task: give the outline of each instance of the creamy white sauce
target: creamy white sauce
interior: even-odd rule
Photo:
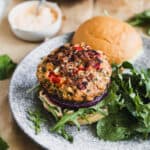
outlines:
[[[15,26],[19,29],[34,31],[42,31],[50,28],[52,24],[56,21],[57,17],[57,12],[53,9],[48,6],[49,5],[44,5],[44,4],[39,7],[38,11],[37,12],[37,7],[38,3],[34,3],[34,4],[26,6],[22,10],[18,10],[18,13],[14,16],[14,20]]]

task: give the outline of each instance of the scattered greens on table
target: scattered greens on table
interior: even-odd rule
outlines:
[[[16,63],[14,63],[8,55],[0,55],[0,80],[3,80],[10,77],[11,76],[13,72],[16,67]]]
[[[150,10],[145,10],[144,12],[137,14],[133,17],[128,20],[128,23],[134,26],[145,27],[147,30],[147,34],[150,35]]]
[[[139,137],[145,139],[149,136],[150,130],[150,69],[138,71],[129,62],[125,62],[120,65],[113,65],[112,67],[113,71],[111,79],[111,83],[108,90],[108,94],[101,102],[94,106],[87,108],[81,108],[71,114],[64,114],[62,118],[58,120],[56,120],[56,124],[50,130],[59,134],[71,142],[73,141],[73,137],[65,130],[66,125],[71,122],[77,126],[80,130],[80,126],[78,122],[77,118],[86,116],[86,114],[94,113],[101,113],[104,117],[96,123],[96,128],[97,136],[101,139],[113,141],[124,140],[130,139],[135,137]],[[33,117],[31,120],[34,122],[39,122],[39,119]],[[39,125],[34,124],[39,132]],[[107,109],[107,114],[106,112]]]
[[[7,143],[0,137],[0,150],[7,150],[9,147]]]

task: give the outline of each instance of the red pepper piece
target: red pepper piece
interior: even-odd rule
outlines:
[[[78,69],[78,71],[85,71],[85,67],[80,66]]]
[[[84,49],[80,46],[74,46],[75,50],[76,50],[80,51]]]
[[[60,83],[61,79],[61,77],[60,76],[55,74],[54,72],[50,72],[48,78],[49,76],[50,81],[54,83]]]

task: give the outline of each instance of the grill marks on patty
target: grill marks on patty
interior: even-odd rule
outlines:
[[[48,92],[52,94],[53,92],[57,92],[58,96],[59,96],[64,99],[68,100],[79,101],[90,101],[96,96],[103,93],[105,90],[110,80],[111,72],[111,68],[107,60],[105,55],[101,52],[98,52],[90,48],[90,46],[84,44],[70,45],[72,44],[68,45],[62,46],[56,50],[52,53],[48,55],[38,67],[37,74],[37,76],[40,82],[44,88],[48,89]],[[49,86],[45,86],[48,84],[43,83],[43,79],[49,80]],[[104,83],[99,83],[102,82]]]

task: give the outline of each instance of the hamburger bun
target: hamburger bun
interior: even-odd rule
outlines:
[[[107,16],[98,16],[88,20],[79,26],[79,27],[75,33],[72,41],[74,44],[84,42],[89,45],[94,49],[103,51],[106,55],[107,56],[110,63],[115,63],[119,64],[123,62],[124,61],[131,61],[135,59],[142,51],[142,41],[140,36],[133,27],[126,23],[117,19]]]
[[[57,112],[54,113],[58,116],[55,117],[59,118],[63,117],[63,113],[61,107],[57,106],[49,100],[47,96],[44,94],[43,93],[42,89],[39,93],[39,97],[42,102],[45,109],[51,113],[52,113],[50,109],[48,108],[53,107],[57,107]],[[88,114],[83,118],[79,117],[78,120],[79,124],[82,125],[91,124],[96,122],[102,118],[103,118],[103,115],[99,113],[94,113],[92,114]],[[73,113],[73,110],[67,110],[69,111],[66,113],[70,114],[68,113]]]

